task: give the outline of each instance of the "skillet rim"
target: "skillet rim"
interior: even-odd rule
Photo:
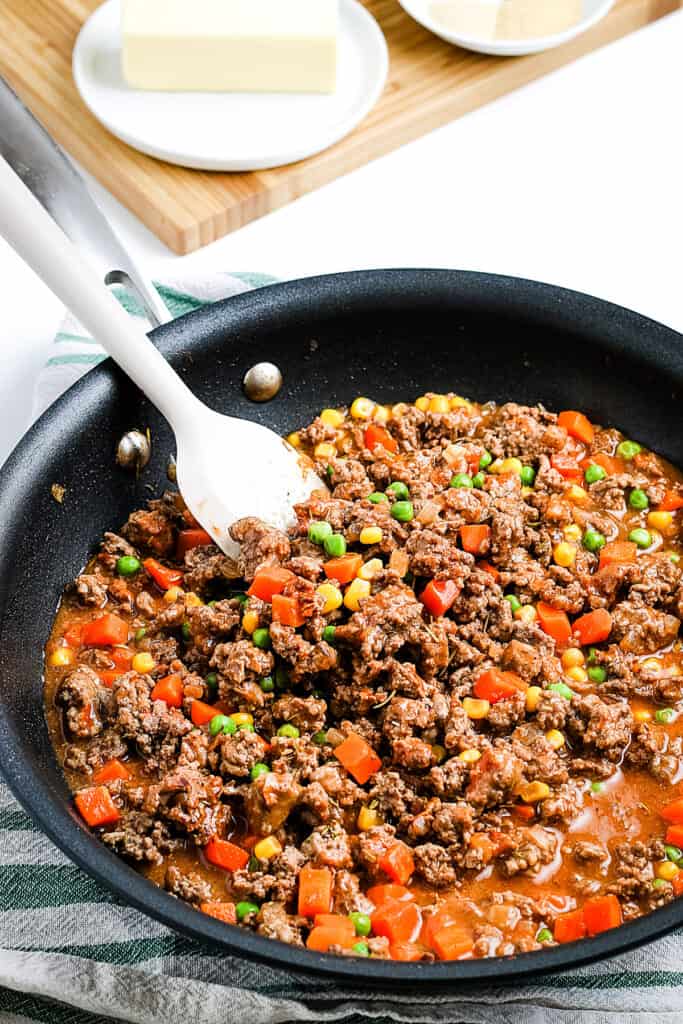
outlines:
[[[107,849],[81,825],[67,805],[56,799],[21,747],[17,731],[8,717],[0,715],[0,768],[13,794],[45,833],[80,868],[128,904],[181,933],[230,952],[289,969],[356,980],[359,985],[430,983],[431,988],[457,981],[466,985],[489,980],[497,983],[580,965],[624,952],[662,936],[683,923],[683,900],[676,900],[651,913],[594,938],[508,958],[426,963],[405,963],[319,954],[262,937],[235,926],[227,926],[185,904],[156,886]],[[211,344],[212,333],[239,319],[258,324],[287,313],[305,317],[312,310],[331,316],[379,303],[408,299],[418,308],[426,307],[456,293],[464,310],[552,324],[553,328],[587,336],[600,330],[601,344],[615,352],[624,351],[646,364],[669,373],[683,385],[683,336],[674,329],[610,302],[554,285],[508,276],[456,270],[391,269],[348,272],[294,280],[254,290],[187,314],[151,332],[155,342],[176,368],[190,345]],[[109,358],[84,376],[41,415],[0,468],[0,520],[13,514],[12,490],[21,490],[21,478],[32,448],[48,438],[84,394],[103,382],[114,366]],[[0,627],[4,624],[5,585],[2,571],[3,553],[0,549]]]

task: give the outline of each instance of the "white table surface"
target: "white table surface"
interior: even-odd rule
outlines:
[[[348,269],[393,266],[457,267],[531,277],[585,291],[628,306],[683,331],[681,175],[681,98],[683,94],[683,10],[443,128],[254,223],[182,260],[188,269],[258,270],[289,278]],[[0,239],[0,464],[29,424],[32,388],[63,312],[60,305]],[[162,276],[170,260],[177,274],[179,260],[99,186],[93,186],[96,197],[125,242],[152,274]]]

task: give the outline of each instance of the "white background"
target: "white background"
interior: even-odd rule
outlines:
[[[180,261],[97,185],[94,194],[124,241],[154,276],[161,277],[170,259],[177,274],[182,268],[265,271],[287,279],[345,269],[391,266],[456,267],[528,276],[581,290],[621,303],[683,331],[681,182],[683,178],[681,104],[683,93],[683,11],[678,13],[407,146]],[[29,424],[33,384],[63,313],[59,304],[0,240],[0,464]]]

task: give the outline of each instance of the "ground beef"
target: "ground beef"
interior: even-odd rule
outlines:
[[[624,651],[636,653],[652,653],[671,642],[677,637],[680,626],[680,620],[672,615],[657,611],[650,607],[630,600],[618,604],[612,612],[612,638],[619,643]]]
[[[230,777],[246,778],[255,764],[261,761],[265,754],[265,744],[261,737],[252,732],[240,730],[233,735],[220,736],[209,754],[209,763],[223,778]]]
[[[214,545],[194,547],[185,553],[184,560],[185,573],[184,586],[188,589],[203,595],[212,584],[226,584],[238,579],[240,575],[238,567],[234,560],[227,557]]]
[[[175,532],[173,523],[162,511],[142,510],[131,514],[122,531],[126,539],[139,548],[146,549],[161,557],[170,555],[175,543]]]
[[[165,856],[177,849],[181,844],[180,840],[174,838],[168,827],[152,815],[135,810],[124,813],[114,828],[105,832],[102,837],[104,843],[116,852],[128,859],[143,864],[161,864]]]
[[[164,883],[166,890],[174,895],[191,903],[196,904],[211,899],[211,887],[209,883],[203,880],[197,872],[182,873],[178,867],[172,865],[167,868]]]
[[[90,573],[79,575],[74,582],[75,589],[79,602],[86,606],[102,607],[107,602],[107,587],[97,575]]]
[[[296,946],[303,946],[302,929],[307,922],[302,918],[287,913],[285,906],[281,903],[275,902],[264,903],[260,909],[257,919],[257,930],[260,935]]]
[[[447,849],[434,843],[427,843],[415,847],[414,854],[416,871],[425,882],[437,889],[446,888],[451,888],[457,884],[458,880],[457,872]]]
[[[266,836],[276,831],[283,825],[293,808],[298,802],[302,794],[302,787],[291,774],[270,772],[251,782],[244,798],[245,808],[250,828],[254,834]]]
[[[572,699],[570,716],[567,726],[572,736],[586,748],[591,748],[603,754],[611,761],[618,761],[630,741],[633,724],[633,718],[628,703],[624,701],[606,702],[594,694]]]
[[[290,557],[290,542],[286,535],[281,531],[268,526],[256,518],[247,517],[233,524],[230,529],[230,534],[233,540],[240,544],[239,575],[249,582],[252,580],[259,568],[271,565],[279,565]]]
[[[81,665],[73,671],[63,680],[56,693],[55,702],[64,709],[65,724],[70,735],[84,739],[95,737],[102,731],[101,706],[103,690],[98,674],[86,665]]]
[[[327,703],[323,700],[312,697],[306,698],[289,696],[281,698],[273,704],[272,712],[274,717],[284,722],[291,723],[301,731],[313,733],[323,730],[327,712]]]
[[[270,675],[274,665],[273,656],[267,651],[261,650],[245,639],[233,643],[217,644],[209,665],[218,673],[218,692],[221,700],[260,706],[264,703],[264,695],[259,683],[261,679]]]

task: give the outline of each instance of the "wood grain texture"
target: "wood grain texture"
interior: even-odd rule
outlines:
[[[409,18],[394,0],[363,0],[386,34],[391,62],[388,84],[379,103],[355,132],[323,153],[286,167],[249,173],[223,173],[186,170],[140,154],[109,134],[86,109],[78,96],[71,75],[71,51],[80,27],[99,0],[0,0],[0,72],[48,129],[56,140],[173,250],[184,255],[437,127],[475,109],[532,80],[679,8],[683,0],[619,0],[609,16],[587,33],[559,49],[523,58],[498,58],[470,53],[442,42]]]

